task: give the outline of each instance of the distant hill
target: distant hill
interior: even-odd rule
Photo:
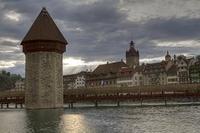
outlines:
[[[13,89],[15,87],[15,83],[17,80],[21,80],[22,79],[21,75],[17,74],[12,74],[9,72],[5,72],[7,71],[4,70],[0,71],[0,91],[4,90]]]

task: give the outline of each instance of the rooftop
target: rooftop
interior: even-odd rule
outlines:
[[[22,41],[21,45],[22,44],[23,46],[23,43],[33,41],[54,41],[59,42],[65,44],[69,43],[67,41],[62,34],[56,25],[46,9],[47,8],[43,8],[38,16],[34,22],[26,35]]]
[[[116,73],[123,67],[127,67],[129,66],[122,61],[119,62],[109,63],[101,65],[100,65],[92,72],[95,74],[103,74],[112,73]]]

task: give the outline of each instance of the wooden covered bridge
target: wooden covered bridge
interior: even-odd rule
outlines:
[[[167,100],[174,99],[190,99],[193,101],[197,101],[200,97],[200,84],[179,84],[177,85],[173,85],[151,86],[142,86],[128,87],[124,87],[116,88],[118,87],[102,88],[89,88],[73,89],[65,90],[64,93],[64,102],[65,104],[69,104],[69,107],[73,108],[73,103],[94,103],[95,107],[96,105],[97,107],[99,102],[107,101],[111,101],[115,102],[119,107],[120,103],[120,102],[127,101],[138,101],[142,103],[142,101],[147,100],[152,100],[156,99],[161,101],[167,103]],[[3,91],[5,92],[0,92],[0,102],[1,108],[5,108],[3,107],[9,108],[9,104],[14,104],[16,108],[17,108],[19,104],[22,109],[24,102],[25,104],[25,92],[23,91]]]

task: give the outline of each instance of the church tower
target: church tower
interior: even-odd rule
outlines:
[[[167,52],[167,53],[165,57],[165,61],[171,61],[171,57],[168,51]]]
[[[66,50],[67,41],[62,34],[45,8],[43,8],[38,16],[32,25],[30,29],[20,44],[23,46],[23,51],[25,54],[26,61],[25,66],[25,86],[26,90],[25,95],[25,105],[27,109],[55,108],[59,108],[63,107],[63,75],[62,60],[63,56],[62,55]]]
[[[134,68],[139,65],[139,51],[135,49],[135,46],[133,45],[135,45],[133,41],[130,42],[130,47],[128,51],[126,51],[126,64],[130,67]]]

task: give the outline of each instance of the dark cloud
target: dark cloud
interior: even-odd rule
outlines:
[[[20,61],[21,62],[25,60],[23,59],[25,59],[23,54],[21,53],[18,52],[20,51],[14,51],[12,52],[0,52],[0,60],[3,61]]]
[[[151,39],[156,39],[161,40],[159,39],[166,40],[186,40],[191,39],[195,40],[199,39],[200,33],[200,18],[188,18],[184,17],[182,18],[178,18],[162,19],[158,18],[158,19],[149,20],[149,21],[145,23],[144,27],[146,30],[147,36],[153,38]]]
[[[199,50],[194,47],[173,47],[167,46],[161,47],[157,45],[157,43],[168,42],[176,42],[189,40],[198,41],[200,34],[200,17],[196,15],[200,8],[191,3],[197,3],[199,2],[194,0],[189,3],[183,0],[172,0],[167,3],[160,1],[155,5],[155,0],[148,1],[142,0],[91,0],[79,1],[69,0],[65,1],[47,0],[40,1],[24,0],[17,1],[11,0],[7,1],[2,0],[0,8],[0,32],[0,37],[5,37],[14,38],[20,40],[23,38],[26,33],[43,6],[46,6],[49,12],[68,41],[67,51],[64,55],[64,57],[80,57],[86,61],[86,62],[100,60],[106,61],[107,60],[119,60],[125,57],[125,51],[129,48],[129,43],[132,39],[136,42],[136,46],[140,51],[141,58],[150,58],[163,56],[168,49],[173,54],[179,53],[198,54]],[[10,53],[2,52],[0,54],[0,60],[14,60],[19,61],[24,60],[24,56],[19,49],[17,50],[10,48],[20,45],[7,42],[0,42],[0,48],[12,50]],[[12,10],[22,15],[19,22],[15,22],[5,18],[5,14]],[[171,8],[177,6],[178,9],[182,5],[181,12]],[[162,10],[163,5],[167,6]],[[144,16],[146,12],[148,16]],[[154,6],[150,8],[152,4]],[[159,9],[153,9],[157,7]]]

